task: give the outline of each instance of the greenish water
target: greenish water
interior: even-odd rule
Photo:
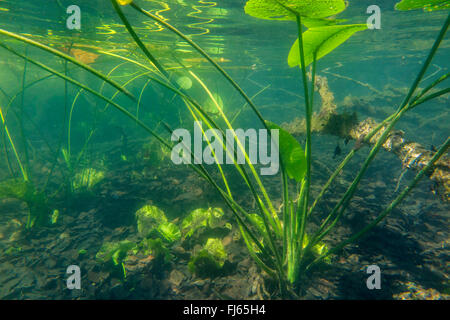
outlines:
[[[157,299],[285,298],[251,258],[240,233],[237,221],[218,192],[187,165],[174,165],[169,151],[137,123],[100,98],[1,47],[0,52],[0,107],[2,111],[0,153],[0,299],[104,299]],[[172,91],[148,79],[155,71],[108,1],[7,1],[0,1],[0,28],[36,41],[73,57],[125,87],[136,99],[131,99],[103,80],[72,63],[34,46],[0,34],[0,43],[100,93],[118,104],[170,144],[170,136],[165,127],[193,130],[193,119],[184,102]],[[332,255],[324,273],[309,274],[298,296],[311,299],[375,299],[448,297],[448,283],[445,262],[448,257],[448,176],[444,187],[426,175],[413,192],[373,234],[341,255]],[[305,116],[304,94],[300,68],[289,68],[287,61],[288,53],[297,37],[296,21],[273,21],[254,18],[244,12],[245,0],[209,1],[172,0],[168,1],[135,1],[143,8],[176,28],[196,43],[233,78],[252,100],[264,119],[286,127],[297,117],[300,122]],[[376,3],[381,9],[381,29],[358,32],[342,45],[318,61],[316,67],[317,76],[325,78],[338,114],[355,114],[358,122],[370,117],[379,123],[396,111],[421,68],[448,14],[448,9],[432,12],[394,10],[395,1],[365,1],[350,1],[348,8],[336,17],[348,24],[366,23],[368,6]],[[210,63],[188,44],[163,26],[127,6],[122,9],[142,42],[168,73],[168,81],[200,103],[221,128],[226,127],[199,78],[236,128],[261,130],[262,124],[243,98]],[[359,189],[335,232],[323,239],[328,248],[347,238],[372,221],[418,173],[404,166],[396,153],[382,150],[364,176]],[[448,93],[408,111],[394,129],[403,130],[405,140],[419,143],[425,152],[434,152],[447,140],[449,131]],[[320,131],[313,132],[311,203],[334,170],[355,145],[354,138]],[[370,149],[366,147],[358,152],[319,203],[305,234],[315,231],[353,181]],[[232,164],[222,166],[235,201],[249,213],[258,213],[258,208],[252,194]],[[450,43],[446,34],[418,88],[424,88],[449,72]],[[389,269],[395,274],[382,285],[388,289],[371,291],[366,288],[363,268],[376,263],[383,270]],[[277,213],[282,213],[281,175],[261,177]],[[213,238],[224,244],[225,253],[218,249],[213,265],[206,265],[204,274],[193,266],[200,255],[215,245]],[[82,290],[68,290],[66,268],[73,264],[81,266]],[[68,30],[66,8],[74,3],[81,8],[81,30]],[[206,213],[213,216],[199,222],[201,231],[187,235],[190,213],[219,207]],[[160,208],[166,218],[144,223],[137,212],[148,205]],[[316,295],[309,291],[329,271],[331,284]],[[207,165],[207,170],[223,190],[227,190],[217,166]],[[209,278],[219,284],[195,291],[192,284]],[[29,223],[32,210],[45,212],[42,225]],[[325,100],[316,90],[313,110],[318,115]],[[296,198],[301,185],[290,179],[290,197]],[[271,294],[262,294],[250,288],[266,283]],[[224,289],[231,282],[248,289],[243,291],[236,288]],[[294,136],[305,149],[305,134]],[[35,198],[12,196],[25,190]],[[435,90],[449,88],[444,80]],[[445,152],[446,169],[448,175],[448,156]],[[424,275],[416,268],[430,270]]]

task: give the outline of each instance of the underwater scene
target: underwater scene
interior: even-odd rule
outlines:
[[[436,0],[95,0],[0,0],[0,300],[96,300],[100,299],[143,300],[447,300],[450,296],[449,262],[450,140],[450,38],[450,1]]]

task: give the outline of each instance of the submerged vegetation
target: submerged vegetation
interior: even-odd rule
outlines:
[[[271,294],[284,298],[297,298],[303,294],[303,284],[307,274],[319,266],[332,266],[334,256],[372,230],[407,197],[423,177],[431,176],[449,148],[449,138],[427,157],[407,186],[392,198],[391,202],[367,224],[341,242],[333,243],[328,239],[344,216],[357,190],[364,187],[361,182],[378,153],[391,138],[394,128],[401,119],[422,104],[450,93],[450,87],[440,88],[449,75],[437,77],[425,88],[419,87],[441,44],[450,24],[450,14],[446,19],[417,75],[396,111],[362,135],[355,146],[344,158],[313,200],[312,196],[314,151],[312,133],[321,132],[351,139],[350,131],[359,123],[355,113],[337,113],[331,109],[315,113],[318,86],[317,61],[330,54],[352,37],[363,36],[367,24],[347,24],[334,17],[347,9],[346,0],[315,1],[311,0],[248,0],[244,9],[249,18],[291,22],[296,25],[296,40],[283,58],[291,68],[299,68],[299,79],[305,112],[299,125],[305,140],[302,144],[288,129],[265,118],[258,107],[228,72],[190,37],[159,16],[141,8],[138,0],[110,0],[111,5],[140,52],[107,53],[119,63],[107,74],[64,52],[30,37],[0,29],[0,48],[25,61],[24,78],[29,64],[46,72],[47,76],[38,80],[54,77],[64,80],[65,96],[63,132],[56,150],[51,147],[48,167],[44,174],[33,171],[28,152],[30,142],[23,129],[12,135],[10,122],[25,123],[25,115],[13,110],[14,98],[7,97],[8,105],[0,105],[3,152],[12,178],[0,182],[0,198],[15,198],[27,203],[30,214],[25,228],[31,232],[52,221],[51,213],[58,211],[62,199],[76,203],[79,191],[91,191],[108,178],[109,171],[93,159],[89,148],[109,109],[113,108],[121,113],[120,130],[110,130],[119,136],[120,146],[114,146],[116,163],[125,163],[134,158],[159,172],[164,172],[164,163],[170,163],[170,152],[181,139],[176,141],[165,138],[173,133],[173,124],[147,115],[143,108],[148,103],[141,98],[150,82],[155,99],[166,101],[175,110],[183,127],[190,128],[195,121],[201,121],[207,129],[202,131],[203,138],[216,161],[214,170],[196,161],[196,154],[188,149],[189,167],[206,181],[205,188],[213,189],[221,198],[225,210],[215,204],[199,205],[194,210],[186,209],[184,219],[173,218],[156,205],[146,204],[135,212],[136,238],[117,241],[105,241],[95,257],[98,263],[117,272],[124,281],[127,277],[125,265],[130,257],[138,255],[150,256],[164,265],[173,258],[172,249],[178,243],[192,251],[187,268],[198,277],[218,277],[226,271],[228,255],[222,236],[237,227],[250,256],[264,274],[276,283]],[[143,38],[131,19],[132,13],[156,23],[176,36],[221,76],[220,84],[230,86],[243,99],[262,129],[279,131],[278,147],[280,160],[280,173],[273,180],[281,178],[276,194],[268,185],[268,178],[260,175],[245,149],[245,141],[239,140],[234,122],[237,116],[229,106],[225,97],[209,87],[206,80],[192,68],[175,59],[176,71],[153,52],[158,44],[143,43]],[[327,212],[319,212],[318,206],[333,183],[363,145],[371,149],[337,203]],[[84,144],[75,146],[72,139],[76,132],[75,105],[85,96],[99,99],[86,113],[93,118],[92,125],[84,130]],[[441,1],[412,1],[404,0],[395,5],[398,10],[424,9],[428,11],[447,9],[449,5]],[[42,51],[63,62],[63,72],[56,69],[47,61],[40,61],[15,47],[18,42]],[[128,133],[140,128],[150,135],[137,154],[128,154]],[[114,70],[126,63],[138,69],[121,84],[114,75]],[[102,82],[100,89],[86,81],[76,80],[74,69]],[[218,160],[218,145],[234,163],[226,168]],[[136,95],[131,88],[134,81],[141,77],[147,80]],[[225,131],[230,132],[237,146],[237,151],[224,141]],[[78,91],[71,104],[67,95],[67,85],[73,85]],[[251,196],[255,208],[245,207],[242,197]],[[238,162],[239,152],[245,156],[246,164]],[[106,87],[114,89],[114,96],[107,95]],[[228,221],[226,211],[233,215],[235,221]],[[319,225],[311,223],[313,217],[319,219]],[[132,103],[133,108],[124,107],[125,103]],[[217,134],[208,137],[208,129]],[[25,93],[25,83],[19,95]]]

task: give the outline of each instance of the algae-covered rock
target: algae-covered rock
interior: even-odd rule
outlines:
[[[214,238],[210,238],[205,245],[202,250],[197,253],[196,255],[192,256],[188,264],[188,267],[191,272],[201,277],[216,276],[220,274],[227,258],[227,254],[221,240]]]
[[[180,230],[178,226],[170,222],[166,222],[161,224],[160,224],[157,229],[158,233],[160,234],[163,239],[170,243],[177,241],[181,239],[181,234]]]
[[[155,206],[147,205],[138,210],[135,215],[136,215],[138,233],[144,237],[148,237],[149,235],[160,227],[160,225],[167,223],[168,221],[163,211]],[[168,229],[168,226],[162,229]]]
[[[183,234],[187,238],[191,237],[197,230],[203,228],[207,227],[214,228],[220,225],[223,214],[223,210],[220,208],[212,208],[204,209],[200,208],[191,212],[182,222],[181,229]]]
[[[181,232],[178,226],[173,223],[168,221],[163,211],[155,206],[147,205],[140,209],[136,212],[136,216],[138,233],[142,236],[146,238],[153,237],[153,238],[158,237],[165,241],[165,242],[172,243],[181,239]]]

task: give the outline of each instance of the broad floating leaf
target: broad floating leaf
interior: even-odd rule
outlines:
[[[448,0],[402,0],[402,1],[398,3],[395,5],[395,9],[400,10],[409,10],[422,9],[425,11],[430,11],[446,9],[450,9],[450,1]]]
[[[346,9],[346,4],[344,0],[248,0],[244,9],[246,14],[257,18],[273,20],[294,20],[296,19],[295,15],[284,7],[287,7],[298,14],[303,17],[316,18],[322,18],[331,16],[339,13]]]
[[[367,29],[367,24],[356,24],[354,25],[341,25],[312,28],[303,33],[303,38],[305,61],[305,67],[312,63],[314,58],[314,53],[316,56],[316,60],[318,60],[326,55],[335,49],[351,37],[355,33]],[[288,58],[288,63],[291,68],[300,64],[300,60],[298,38],[291,48]]]
[[[288,132],[272,122],[266,121],[266,123],[269,129],[279,129],[279,149],[280,157],[282,161],[284,168],[290,179],[295,179],[298,183],[302,180],[305,174],[306,170],[306,160],[305,153],[303,149],[297,140]]]
[[[319,18],[302,18],[302,24],[306,26],[308,29],[311,28],[317,27],[328,26],[336,25],[344,22],[348,20],[344,19],[337,19]]]
[[[124,6],[125,5],[131,4],[130,3],[134,0],[117,0],[117,1],[119,4]]]

